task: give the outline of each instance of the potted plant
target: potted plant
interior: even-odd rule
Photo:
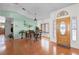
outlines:
[[[25,32],[26,31],[22,30],[18,33],[21,34],[21,39],[23,39],[23,35]]]

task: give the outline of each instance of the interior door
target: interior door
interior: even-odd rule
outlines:
[[[70,17],[66,17],[64,18],[56,19],[56,31],[57,43],[59,45],[61,45],[65,47],[70,47]]]

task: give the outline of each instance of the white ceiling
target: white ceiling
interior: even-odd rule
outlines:
[[[28,17],[29,18],[30,18],[34,19],[35,15],[36,12],[36,18],[39,20],[49,18],[51,12],[52,12],[61,8],[67,7],[68,6],[73,4],[71,3],[0,3],[0,9],[10,10],[15,11],[19,13]],[[26,10],[21,9],[24,8]]]

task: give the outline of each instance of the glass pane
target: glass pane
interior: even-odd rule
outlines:
[[[72,30],[72,40],[75,41],[76,41],[76,30]]]

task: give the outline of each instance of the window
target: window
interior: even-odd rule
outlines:
[[[42,24],[41,25],[41,29],[43,33],[49,33],[49,24],[48,23],[44,23]]]
[[[77,34],[76,36],[77,32],[77,21],[76,17],[72,17],[71,20],[71,27],[72,39],[74,41],[76,41],[77,37],[76,38]]]

